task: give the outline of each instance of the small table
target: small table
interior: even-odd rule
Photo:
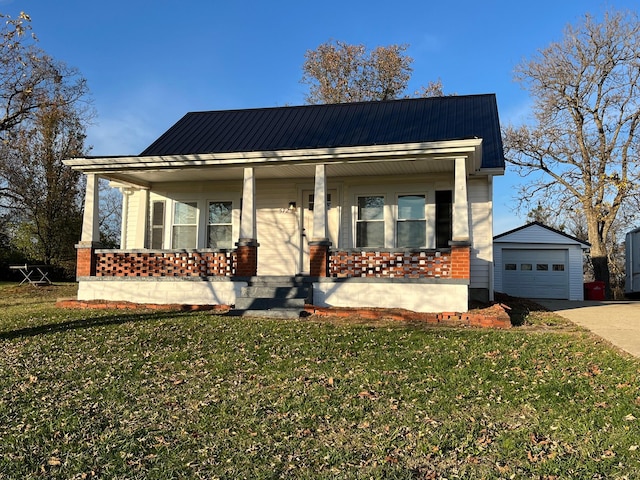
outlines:
[[[19,283],[21,285],[27,282],[32,286],[50,285],[51,283],[48,277],[47,265],[31,265],[25,264],[23,265],[13,265],[8,268],[19,271],[22,275],[24,279]]]

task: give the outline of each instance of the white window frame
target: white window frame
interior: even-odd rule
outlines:
[[[394,242],[394,248],[407,248],[426,249],[429,241],[428,234],[429,221],[427,216],[429,197],[428,192],[395,191],[395,200],[393,220],[394,232],[393,236]],[[402,221],[420,221],[424,222],[424,235],[425,243],[420,246],[403,246],[398,244],[398,224]],[[420,219],[405,219],[401,220],[399,217],[399,197],[416,196],[424,198],[423,217]]]
[[[354,194],[353,215],[353,240],[354,248],[386,248],[388,241],[388,226],[389,222],[388,215],[389,207],[386,194],[382,193],[366,192]],[[368,220],[365,222],[382,222],[383,226],[383,245],[370,247],[358,246],[358,226],[362,221],[358,219],[359,199],[364,197],[382,197],[384,203],[383,206],[383,220]]]
[[[172,207],[171,212],[171,218],[170,241],[171,249],[198,249],[200,244],[199,240],[201,228],[200,227],[201,223],[200,219],[202,210],[200,202],[196,199],[174,199],[171,204]],[[174,243],[174,228],[177,226],[191,226],[195,224],[175,224],[175,213],[177,204],[191,204],[195,203],[196,213],[196,221],[195,226],[196,230],[195,235],[195,245],[187,247],[176,247]]]
[[[204,216],[205,220],[204,225],[206,225],[204,236],[205,234],[204,244],[206,249],[215,248],[209,246],[209,228],[213,225],[231,225],[231,243],[229,247],[222,248],[214,247],[217,249],[227,250],[233,248],[234,240],[236,232],[236,224],[235,219],[236,205],[232,198],[220,199],[215,199],[208,198],[205,203]],[[209,209],[211,203],[231,203],[231,218],[229,223],[221,224],[223,223],[217,223],[213,224],[209,223]]]
[[[153,199],[150,202],[149,235],[149,248],[154,249],[153,243],[154,233],[156,230],[160,230],[161,234],[160,242],[161,244],[160,249],[164,249],[166,242],[166,235],[167,205],[169,203],[166,199],[163,198]],[[156,204],[162,204],[163,211],[162,214],[162,224],[154,224],[154,208]]]

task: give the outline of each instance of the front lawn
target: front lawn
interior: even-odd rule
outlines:
[[[504,331],[383,322],[225,318],[208,313],[190,313],[64,310],[53,307],[54,298],[73,295],[73,286],[21,287],[0,286],[0,478],[128,479],[391,478],[405,479],[500,478],[638,478],[640,474],[640,362],[608,346],[590,334],[547,313],[530,313],[533,324]]]

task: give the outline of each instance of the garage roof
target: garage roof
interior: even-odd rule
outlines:
[[[585,249],[589,248],[590,244],[566,233],[536,221],[503,233],[493,237],[495,242],[524,243],[543,243],[578,244]]]

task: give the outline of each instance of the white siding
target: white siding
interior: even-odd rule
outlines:
[[[507,235],[501,236],[495,241],[502,243],[517,243],[540,244],[551,244],[576,245],[576,241],[541,226],[533,224],[526,228],[520,229]]]
[[[145,247],[145,229],[146,225],[145,210],[147,195],[147,190],[130,190],[130,193],[125,193],[128,197],[128,211],[124,218],[126,218],[126,226],[123,230],[124,235],[121,240],[122,248],[127,249],[137,249]]]
[[[468,180],[468,195],[470,222],[471,247],[470,272],[470,288],[491,290],[491,273],[493,266],[492,209],[492,195],[491,184],[485,177]]]
[[[583,261],[583,254],[582,249],[578,246],[569,247],[569,300],[573,300],[580,301],[584,299],[584,284]]]

